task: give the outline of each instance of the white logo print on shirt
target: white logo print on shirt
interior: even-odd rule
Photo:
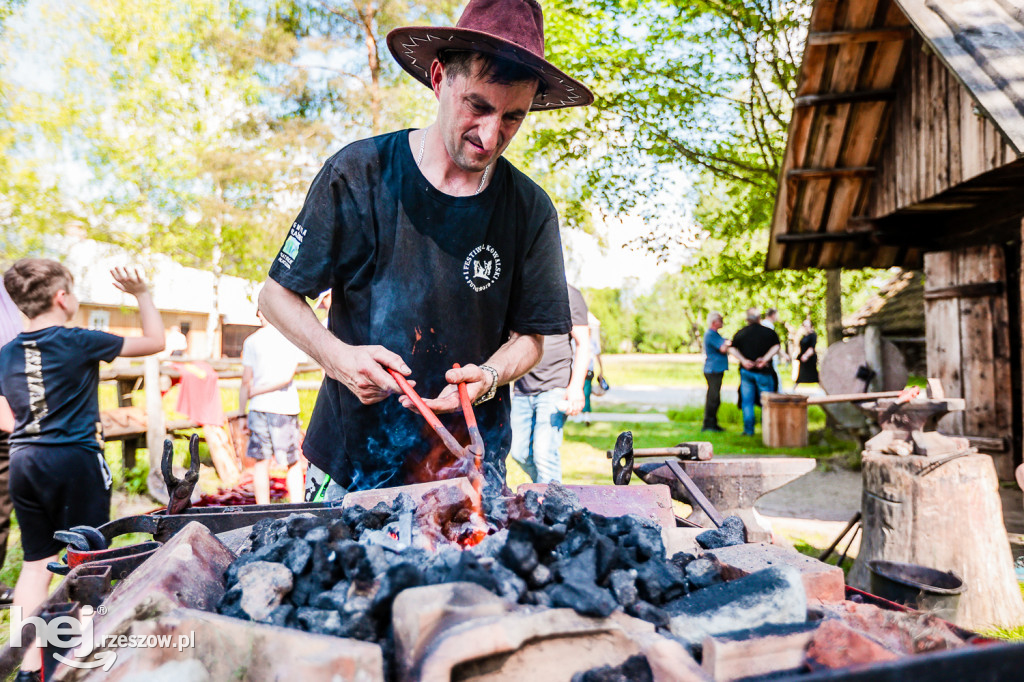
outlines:
[[[501,276],[501,259],[495,248],[491,245],[483,244],[471,250],[464,263],[463,274],[466,282],[475,292],[481,292],[489,288]]]

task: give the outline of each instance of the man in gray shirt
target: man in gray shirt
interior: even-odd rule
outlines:
[[[512,439],[510,454],[534,482],[548,483],[561,480],[560,448],[566,417],[580,414],[585,402],[583,387],[590,359],[590,334],[587,306],[580,291],[569,284],[568,289],[572,325],[570,333],[543,337],[543,355],[540,363],[529,373],[515,382],[511,409]]]

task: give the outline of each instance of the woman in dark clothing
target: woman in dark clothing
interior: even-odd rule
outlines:
[[[808,318],[802,326],[803,335],[800,340],[798,357],[800,364],[796,383],[818,383],[819,379],[815,347],[817,342],[817,335],[814,330],[812,321]]]

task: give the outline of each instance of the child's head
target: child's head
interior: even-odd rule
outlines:
[[[16,261],[4,275],[4,285],[13,301],[25,316],[32,320],[57,306],[61,307],[69,318],[77,311],[78,303],[71,292],[73,277],[66,267],[55,261],[47,259],[27,258]]]

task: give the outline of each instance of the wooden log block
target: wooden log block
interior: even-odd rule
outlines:
[[[898,457],[867,451],[863,458],[863,536],[858,557],[848,577],[848,583],[861,589],[870,589],[869,561],[877,559],[917,564],[942,571],[954,571],[965,580],[966,590],[961,597],[957,624],[972,629],[1017,625],[1024,620],[1024,604],[1014,576],[1013,564],[1004,524],[995,468],[990,456],[975,454],[953,460],[937,468],[925,470],[936,459],[917,456]]]

